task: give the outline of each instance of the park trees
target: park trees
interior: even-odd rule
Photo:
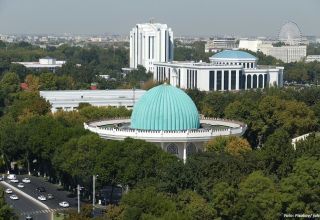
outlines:
[[[251,147],[247,140],[243,138],[234,136],[222,137],[224,136],[219,136],[209,141],[206,145],[206,150],[210,151],[221,152],[225,152],[230,154],[234,156],[239,156],[244,153],[251,151]]]

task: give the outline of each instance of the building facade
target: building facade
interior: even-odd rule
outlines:
[[[286,63],[297,62],[301,61],[306,57],[307,53],[307,46],[303,45],[297,46],[286,46],[276,47],[271,44],[263,44],[259,45],[258,50],[262,52],[266,55],[269,55],[274,57]]]
[[[218,38],[216,39],[212,39],[207,41],[205,45],[205,52],[217,52],[222,50],[231,49],[237,48],[238,46],[235,38]]]
[[[146,23],[144,24],[138,24],[131,30],[130,35],[130,68],[137,68],[138,64],[143,66],[148,70],[146,71],[154,72],[154,62],[169,62],[173,60],[173,50],[174,46],[173,33],[171,29],[166,24],[154,23]]]
[[[108,106],[119,107],[123,106],[129,109],[132,109],[134,105],[145,92],[145,90],[61,90],[57,91],[40,91],[40,96],[47,100],[51,105],[51,110],[53,113],[61,110],[66,111],[70,111],[77,110],[80,103],[87,103],[97,107]]]
[[[40,58],[38,62],[13,62],[13,63],[22,65],[26,67],[27,68],[32,69],[38,71],[43,69],[47,69],[50,71],[55,72],[57,68],[61,68],[66,62],[67,61],[59,61],[54,58],[48,57],[43,57],[45,58]]]
[[[305,62],[308,62],[306,63],[311,62],[320,62],[320,55],[308,55],[306,58]]]
[[[210,58],[210,63],[198,62],[179,62],[155,63],[154,80],[158,82],[168,81],[172,85],[185,89],[198,89],[204,91],[232,91],[252,89],[261,88],[261,89],[272,86],[283,87],[283,67],[259,66],[257,64],[257,58],[247,52],[232,50],[227,50],[216,54]]]

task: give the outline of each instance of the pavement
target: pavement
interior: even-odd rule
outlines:
[[[21,219],[25,219],[28,214],[31,214],[34,219],[43,220],[51,219],[51,213],[56,212],[63,212],[67,210],[59,206],[59,202],[66,201],[70,204],[70,208],[77,208],[77,197],[71,196],[69,192],[61,190],[61,188],[57,185],[47,182],[44,178],[25,175],[17,175],[17,179],[21,182],[24,177],[28,177],[31,181],[31,183],[24,183],[25,188],[17,188],[18,183],[13,183],[8,180],[2,181],[2,185],[5,185],[5,188],[10,185],[14,192],[19,196],[19,200],[13,200],[9,199],[10,195],[6,194],[6,200],[17,212]],[[50,193],[54,195],[54,199],[44,201],[40,201],[36,198],[40,195],[48,196],[46,195]],[[36,191],[36,187],[44,187],[47,192],[40,193]]]

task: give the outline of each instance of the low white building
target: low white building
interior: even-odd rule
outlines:
[[[320,55],[308,55],[306,58],[305,62],[308,62],[306,63],[311,62],[317,61],[315,62],[320,62]]]
[[[303,45],[297,46],[286,46],[276,47],[271,44],[261,44],[257,49],[266,55],[269,55],[274,57],[286,63],[297,62],[301,61],[306,57],[307,53],[307,46]]]
[[[240,41],[239,39],[239,44],[238,48],[240,49],[254,51],[252,52],[257,52],[259,48],[259,47],[262,43],[262,41],[260,40],[253,40],[241,39]]]
[[[233,91],[268,87],[271,86],[283,87],[283,67],[259,66],[257,64],[257,58],[247,52],[234,50],[226,50],[212,56],[210,59],[210,63],[198,62],[179,62],[155,63],[154,80],[158,82],[168,81],[171,85],[186,89],[198,89],[204,91]]]
[[[88,103],[94,106],[99,106],[97,107],[106,106],[110,106],[119,107],[123,106],[130,109],[134,107],[133,106],[145,92],[145,90],[60,90],[58,91],[40,91],[40,96],[47,100],[51,105],[51,111],[54,112],[61,110],[66,111],[72,111],[77,109],[80,103]]]
[[[43,57],[45,58],[40,58],[38,62],[14,62],[12,63],[20,64],[28,68],[36,70],[47,69],[53,72],[58,68],[60,68],[67,62],[65,61],[59,61],[54,58],[48,57]]]
[[[211,39],[206,42],[205,47],[205,52],[215,52],[227,49],[233,49],[238,47],[237,43],[235,38],[218,38],[216,39]]]

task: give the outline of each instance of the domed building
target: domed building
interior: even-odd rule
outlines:
[[[235,50],[225,50],[215,54],[209,58],[210,63],[189,61],[183,61],[163,62],[155,63],[154,80],[158,82],[168,81],[172,85],[185,89],[196,89],[204,91],[235,91],[253,89],[262,89],[273,86],[282,87],[283,85],[283,71],[284,67],[274,66],[257,66],[258,58],[245,51]]]
[[[204,143],[217,136],[242,135],[246,129],[246,125],[240,122],[221,119],[217,119],[200,117],[196,106],[190,97],[181,89],[165,83],[151,89],[143,95],[135,105],[132,113],[131,118],[111,119],[92,122],[83,124],[85,128],[97,134],[103,138],[113,140],[123,140],[128,137],[136,139],[140,139],[157,144],[160,147],[165,151],[175,155],[185,161],[188,155],[204,150]]]

